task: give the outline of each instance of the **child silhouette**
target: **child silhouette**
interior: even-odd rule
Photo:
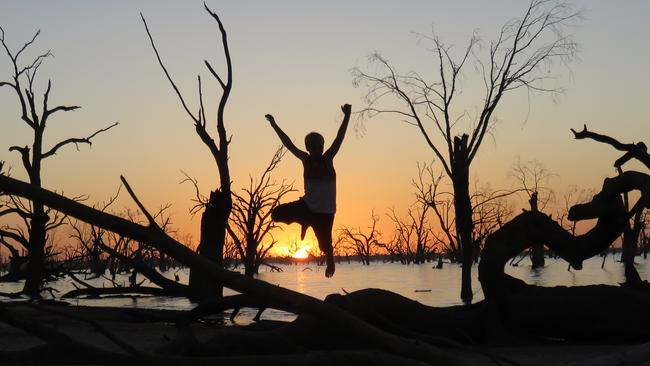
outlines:
[[[340,148],[346,133],[351,113],[351,107],[348,103],[341,107],[344,117],[335,139],[330,147],[324,152],[324,137],[318,133],[312,132],[306,135],[305,140],[306,152],[296,147],[291,140],[276,123],[274,117],[269,114],[265,116],[279,137],[285,147],[303,163],[304,191],[304,196],[296,201],[279,205],[272,211],[272,220],[289,224],[296,222],[301,225],[301,240],[303,239],[307,228],[312,227],[318,241],[319,248],[325,255],[327,260],[326,277],[331,277],[335,271],[332,242],[332,230],[336,206],[336,174],[333,164],[333,160]]]

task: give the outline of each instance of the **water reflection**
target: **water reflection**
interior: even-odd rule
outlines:
[[[530,280],[530,284],[538,286],[543,286],[545,285],[544,276],[543,278],[544,268],[542,267],[534,268],[533,269],[531,265],[530,275],[529,276]]]
[[[357,263],[338,263],[335,277],[329,279],[324,276],[324,268],[313,264],[302,264],[283,266],[283,272],[272,272],[265,268],[261,269],[258,279],[322,299],[332,293],[341,294],[367,288],[380,288],[395,292],[424,304],[434,306],[444,306],[461,304],[459,298],[461,278],[461,272],[458,266],[446,263],[442,269],[435,269],[435,263],[406,266],[394,263],[373,263],[369,266],[364,266]],[[615,261],[611,255],[602,269],[603,258],[593,258],[584,262],[582,271],[569,270],[566,262],[562,260],[547,259],[545,268],[532,270],[529,260],[525,259],[516,267],[506,265],[506,272],[531,284],[543,286],[576,286],[594,284],[609,284],[614,285],[624,281],[624,273],[622,264]],[[71,304],[88,305],[102,305],[128,307],[141,307],[188,310],[194,306],[189,300],[182,298],[163,297],[133,298],[128,296],[108,299],[87,299],[71,300]],[[51,285],[59,291],[59,296],[75,288],[70,281],[62,280]],[[642,278],[647,279],[650,262],[637,257],[637,268]],[[0,292],[15,292],[22,289],[23,283],[0,283]],[[473,273],[474,302],[483,298],[475,267]],[[266,311],[264,317],[282,320],[288,320],[290,316],[284,312]],[[167,276],[172,279],[177,272],[181,282],[187,283],[188,275],[187,271],[168,271]],[[105,278],[88,279],[94,287],[112,286]],[[224,293],[228,296],[236,292],[226,289]],[[250,319],[254,316],[255,311],[251,311]]]

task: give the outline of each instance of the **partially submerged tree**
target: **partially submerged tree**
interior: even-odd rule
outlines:
[[[109,231],[101,226],[86,223],[80,220],[71,220],[73,231],[71,237],[78,244],[77,254],[86,264],[81,269],[85,274],[90,269],[92,274],[93,265],[97,265],[102,272],[94,274],[100,276],[109,281],[111,286],[96,287],[78,279],[71,271],[67,272],[71,279],[80,286],[75,285],[76,289],[63,294],[63,298],[76,298],[86,296],[94,297],[129,294],[135,295],[174,296],[190,296],[190,290],[188,286],[168,278],[162,273],[173,259],[145,242],[134,240],[118,233]],[[143,214],[132,210],[127,210],[118,214],[132,222],[141,224],[147,223],[149,219],[153,220],[159,230],[166,235],[174,235],[178,232],[173,227],[168,211],[171,205],[167,204],[162,206],[148,218],[149,212]],[[117,194],[105,202],[92,208],[104,213],[109,213],[108,209],[115,201]],[[128,283],[116,281],[116,274],[128,274]],[[145,281],[140,279],[139,274],[157,287],[142,285]],[[103,276],[106,266],[111,274],[110,278]]]
[[[164,64],[146,22],[145,18],[141,15],[145,28],[158,62],[177,96],[183,108],[193,123],[198,137],[209,150],[215,161],[217,170],[219,174],[219,185],[210,192],[201,217],[201,235],[197,249],[199,254],[220,266],[223,264],[223,254],[229,218],[233,204],[230,173],[228,162],[228,147],[230,140],[226,133],[224,113],[232,88],[232,64],[227,34],[222,22],[217,14],[204,4],[205,11],[217,22],[220,33],[226,65],[226,74],[225,78],[219,75],[207,60],[203,61],[211,75],[216,79],[222,90],[217,109],[216,118],[216,128],[218,143],[211,137],[203,101],[203,89],[200,74],[198,78],[198,94],[199,104],[197,112],[192,112],[185,99]],[[191,269],[190,276],[190,284],[195,298],[204,298],[222,295],[222,286],[208,280],[198,272]]]
[[[574,185],[570,185],[563,194],[558,206],[558,210],[555,216],[556,216],[559,223],[565,230],[569,231],[572,235],[576,235],[577,225],[577,221],[568,220],[569,211],[572,206],[584,203],[590,200],[594,193],[592,190],[583,188],[581,189]]]
[[[452,53],[452,48],[435,35],[421,37],[431,43],[437,66],[437,80],[430,81],[418,72],[401,73],[385,58],[378,54],[371,55],[370,60],[379,66],[379,72],[373,74],[354,68],[354,85],[364,85],[368,87],[366,115],[394,114],[418,128],[427,143],[453,183],[456,226],[463,263],[461,294],[462,301],[468,302],[472,300],[471,272],[474,250],[472,216],[469,189],[470,166],[494,122],[496,110],[504,96],[518,89],[534,92],[558,92],[558,88],[550,88],[542,83],[549,78],[548,69],[553,62],[567,62],[575,56],[577,46],[570,36],[564,34],[563,30],[577,17],[564,2],[544,0],[531,0],[522,18],[507,22],[501,29],[496,39],[489,44],[486,60],[476,56],[479,49],[479,39],[475,34],[457,59]],[[480,103],[479,113],[467,131],[459,131],[457,123],[466,113],[457,113],[456,102],[460,89],[459,81],[465,66],[474,56],[481,72],[486,95]],[[389,99],[392,104],[384,103]]]
[[[418,175],[417,180],[412,180],[412,185],[415,189],[416,202],[408,211],[409,222],[415,235],[415,253],[414,264],[420,264],[432,259],[430,255],[434,251],[435,241],[432,227],[429,222],[429,215],[435,195],[435,190],[434,186],[435,178],[432,164],[418,164]]]
[[[451,262],[456,263],[460,262],[462,256],[460,251],[459,238],[455,224],[456,220],[453,209],[454,193],[445,190],[445,178],[444,173],[435,173],[432,165],[420,166],[418,182],[413,182],[417,189],[416,196],[421,203],[425,203],[430,207],[437,224],[437,230],[432,230],[434,245],[442,248],[448,255]],[[506,199],[517,192],[517,190],[494,190],[488,185],[481,185],[475,184],[470,197],[472,211],[472,225],[474,229],[472,238],[473,248],[473,260],[477,262],[480,250],[487,236],[503,225],[510,217],[512,213],[511,206]]]
[[[54,156],[66,146],[73,145],[78,149],[80,144],[92,145],[92,140],[98,135],[116,126],[116,123],[96,131],[85,137],[68,138],[53,144],[48,144],[44,141],[49,121],[56,115],[77,110],[80,106],[57,105],[52,107],[49,100],[52,89],[52,81],[48,80],[46,89],[42,93],[37,89],[36,77],[42,63],[53,54],[48,51],[25,63],[22,58],[24,52],[33,45],[40,33],[39,31],[16,51],[11,49],[6,40],[4,31],[0,26],[0,42],[10,62],[11,76],[9,80],[0,81],[0,87],[7,87],[15,92],[20,112],[20,118],[32,132],[32,141],[25,145],[13,145],[8,150],[20,154],[21,162],[31,184],[38,189],[42,187],[42,168],[45,160]],[[7,246],[6,239],[10,239],[28,251],[28,261],[23,292],[32,297],[39,297],[45,269],[46,247],[50,232],[64,224],[65,220],[64,215],[51,211],[41,202],[37,200],[25,202],[18,198],[10,198],[7,202],[7,209],[0,212],[0,216],[11,215],[19,217],[22,222],[22,227],[4,226],[0,231],[0,235]]]
[[[421,264],[432,259],[434,248],[438,242],[431,225],[430,219],[431,207],[435,208],[434,199],[437,182],[434,177],[432,164],[418,164],[418,177],[412,180],[412,185],[415,190],[415,202],[408,208],[405,216],[398,215],[395,209],[391,207],[388,217],[393,223],[393,238],[386,243],[381,243],[380,246],[385,249],[392,258],[397,259],[404,264]]]
[[[554,191],[547,186],[549,178],[553,175],[539,161],[534,160],[523,163],[519,158],[512,168],[510,174],[518,189],[523,191],[526,195],[528,199],[529,209],[532,211],[543,211],[554,198]],[[539,268],[544,267],[545,263],[544,252],[544,243],[539,242],[533,245],[531,251],[532,268]]]
[[[503,304],[508,294],[522,287],[522,283],[505,274],[504,269],[505,263],[518,253],[536,243],[543,242],[558,255],[567,261],[576,270],[582,269],[582,262],[604,251],[630,227],[630,219],[640,220],[641,213],[650,208],[650,175],[634,171],[622,171],[621,166],[633,158],[650,168],[650,157],[644,143],[630,144],[623,144],[611,137],[588,131],[585,125],[582,131],[572,130],[576,139],[591,139],[608,144],[625,153],[614,164],[619,170],[619,176],[604,179],[601,190],[587,202],[574,205],[568,210],[568,220],[575,221],[589,219],[597,219],[595,225],[588,231],[580,235],[568,230],[545,214],[538,210],[527,211],[517,216],[488,238],[479,267],[479,277],[486,299],[493,300],[498,304]],[[625,270],[627,287],[647,289],[647,282],[642,282],[637,271],[632,264],[626,263]],[[630,191],[639,191],[640,197],[631,208],[623,202],[623,196],[627,196]]]
[[[383,248],[390,257],[391,261],[396,260],[403,264],[409,264],[413,262],[415,257],[413,248],[413,244],[415,235],[415,226],[412,225],[415,221],[409,223],[408,221],[397,214],[394,208],[391,208],[388,214],[389,219],[393,222],[393,235],[391,239],[385,242],[378,243],[379,247]],[[410,215],[407,217],[411,218],[414,217]]]
[[[272,231],[278,226],[271,219],[271,211],[280,204],[280,200],[287,194],[294,191],[293,185],[283,181],[279,183],[272,180],[271,174],[283,157],[285,151],[281,146],[276,152],[260,177],[256,179],[250,176],[248,188],[242,188],[242,194],[234,192],[233,213],[227,230],[236,247],[244,266],[246,275],[251,276],[257,274],[260,266],[271,248],[275,245],[276,241],[272,235]]]
[[[358,256],[363,265],[370,265],[370,259],[371,257],[379,246],[379,239],[381,234],[377,228],[379,218],[372,210],[371,215],[371,224],[365,232],[359,228],[352,228],[344,226],[338,229],[338,236],[341,245],[343,245],[348,252]]]
[[[487,184],[479,186],[475,184],[471,197],[472,207],[472,224],[474,229],[473,240],[475,246],[474,251],[474,260],[476,263],[487,237],[500,228],[511,218],[513,211],[512,205],[509,201],[510,196],[516,194],[519,190],[494,190]]]
[[[93,225],[89,225],[77,220],[70,219],[70,226],[73,232],[68,236],[74,243],[68,246],[73,250],[73,254],[81,259],[82,263],[90,273],[98,276],[103,274],[108,267],[108,262],[105,257],[103,247],[107,245],[108,238],[109,234],[103,229]],[[121,189],[121,185],[115,194],[102,203],[92,206],[104,213],[114,204],[118,197]]]

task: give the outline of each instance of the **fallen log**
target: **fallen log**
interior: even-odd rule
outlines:
[[[511,292],[503,304],[502,321],[508,332],[516,336],[518,345],[563,344],[626,344],[650,341],[650,316],[647,310],[650,306],[650,293],[618,286],[600,285],[569,287],[544,287],[524,285]],[[485,300],[469,306],[433,307],[424,305],[394,293],[378,289],[364,289],[345,296],[331,294],[327,301],[335,302],[354,314],[388,331],[397,333],[410,332],[469,345],[491,343],[491,321],[487,315],[490,309]],[[610,314],[616,314],[616,321],[610,321]]]

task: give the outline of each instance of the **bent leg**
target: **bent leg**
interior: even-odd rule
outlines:
[[[271,211],[271,217],[273,221],[280,222],[287,224],[298,223],[301,225],[301,240],[304,240],[304,238],[306,231],[311,224],[310,222],[312,213],[308,209],[306,205],[302,199],[299,200],[279,205]]]
[[[334,216],[334,214],[314,214],[314,220],[312,224],[312,227],[316,236],[320,250],[326,255],[327,265],[325,273],[326,277],[332,277],[335,271],[335,267],[333,255],[332,236],[332,231]]]

